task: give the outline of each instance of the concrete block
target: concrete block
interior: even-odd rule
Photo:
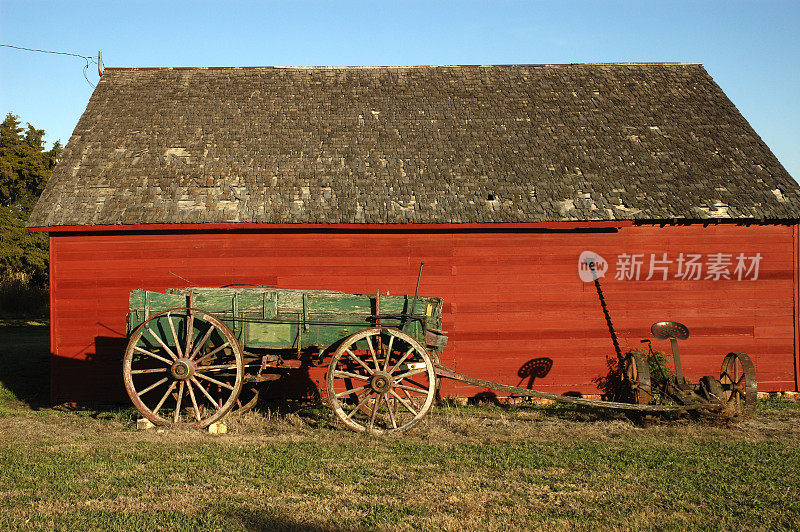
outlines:
[[[215,435],[219,435],[227,433],[227,427],[225,423],[221,422],[216,422],[208,425],[208,433]]]
[[[141,418],[137,420],[137,429],[140,430],[145,430],[154,428],[155,426],[153,423],[148,420],[144,418]]]

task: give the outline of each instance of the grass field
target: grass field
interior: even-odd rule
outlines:
[[[213,436],[201,431],[137,430],[132,409],[67,411],[46,407],[47,329],[29,327],[0,327],[0,525],[1,529],[232,530],[400,530],[627,529],[797,529],[800,518],[800,411],[799,405],[764,401],[753,418],[734,422],[679,420],[636,426],[622,417],[577,408],[521,406],[512,408],[440,406],[420,428],[402,437],[367,437],[344,430],[324,407],[255,411],[230,421],[227,435]]]

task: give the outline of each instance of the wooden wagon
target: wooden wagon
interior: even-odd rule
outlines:
[[[254,395],[242,396],[249,385],[279,377],[274,369],[295,369],[327,364],[327,397],[335,413],[351,430],[377,432],[406,430],[420,421],[430,409],[436,396],[437,378],[434,370],[447,339],[442,330],[442,298],[382,294],[362,295],[333,291],[280,289],[265,287],[229,287],[225,288],[183,288],[157,292],[138,290],[131,292],[128,319],[129,342],[124,356],[123,375],[126,389],[136,408],[153,424],[204,427],[224,417],[231,409],[245,407]]]

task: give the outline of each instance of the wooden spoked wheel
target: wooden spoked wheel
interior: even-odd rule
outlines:
[[[757,398],[757,383],[755,369],[751,359],[745,352],[732,352],[724,357],[721,369],[720,380],[724,402],[733,407],[736,412],[743,412],[755,410]]]
[[[258,403],[260,392],[260,388],[258,383],[244,383],[241,391],[230,414],[243,414],[253,409]]]
[[[235,406],[243,385],[244,369],[242,350],[232,331],[216,317],[194,309],[180,308],[159,313],[143,323],[131,336],[127,346],[123,363],[123,376],[126,390],[134,405],[142,415],[156,425],[172,425],[192,427],[205,427],[221,418]]]
[[[630,403],[646,405],[650,403],[652,398],[651,377],[647,357],[640,353],[628,352],[623,359],[623,374],[626,398]]]
[[[335,413],[348,428],[360,432],[379,434],[404,431],[416,425],[429,411],[435,398],[437,379],[431,357],[425,348],[409,335],[396,329],[384,328],[375,328],[362,331],[345,339],[334,353],[326,376],[328,398]]]

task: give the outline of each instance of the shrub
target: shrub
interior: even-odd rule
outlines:
[[[592,380],[597,386],[605,400],[627,402],[631,401],[629,390],[627,385],[622,362],[627,355],[634,353],[644,357],[648,362],[653,396],[655,403],[660,403],[664,398],[660,397],[660,388],[658,384],[674,378],[675,374],[668,361],[672,356],[660,350],[651,351],[641,348],[626,351],[622,359],[606,357],[607,373]]]
[[[49,291],[47,287],[31,282],[23,276],[11,276],[0,279],[0,316],[9,317],[46,318],[49,312]]]

